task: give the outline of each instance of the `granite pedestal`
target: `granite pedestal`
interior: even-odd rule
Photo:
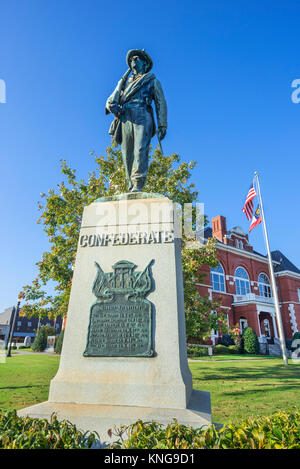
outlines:
[[[58,373],[51,382],[48,401],[19,411],[19,416],[48,417],[55,411],[59,418],[70,420],[83,430],[96,430],[100,435],[101,441],[108,443],[112,441],[107,434],[107,430],[112,427],[132,423],[139,419],[169,423],[174,417],[181,423],[197,427],[211,424],[210,393],[192,390],[192,377],[187,362],[181,256],[181,240],[174,235],[177,230],[172,203],[168,198],[157,197],[145,199],[96,201],[84,209],[73,278],[63,346]],[[142,344],[142,339],[133,337],[135,333],[131,326],[116,324],[112,336],[116,344],[110,353],[117,354],[121,349],[123,356],[103,356],[103,344],[109,344],[110,333],[101,338],[96,329],[98,322],[92,323],[92,306],[98,301],[102,306],[111,300],[109,288],[98,288],[102,280],[115,287],[116,292],[125,286],[116,274],[116,268],[120,266],[120,261],[134,265],[135,276],[126,277],[131,287],[134,282],[136,298],[149,285],[147,297],[135,299],[127,294],[126,301],[144,301],[151,304],[151,330],[147,339],[151,340],[151,352],[144,356],[134,356],[138,342]],[[84,356],[87,350],[97,350],[97,340],[101,345],[101,356]],[[95,297],[97,287],[103,296],[100,300]],[[108,321],[112,306],[107,306]],[[91,346],[91,339],[96,343],[96,349]],[[100,271],[103,277],[97,277]]]

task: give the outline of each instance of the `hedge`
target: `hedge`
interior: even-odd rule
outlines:
[[[230,351],[229,347],[222,345],[221,346],[220,344],[213,347],[213,355],[226,355],[231,353],[231,349]]]
[[[275,413],[270,416],[254,417],[249,418],[238,424],[230,424],[220,429],[213,425],[208,428],[194,428],[180,424],[174,419],[171,424],[165,426],[156,422],[143,422],[139,420],[130,426],[108,431],[108,435],[118,435],[120,439],[106,449],[300,449],[300,410],[295,410]],[[49,420],[24,417],[18,417],[15,409],[0,416],[0,449],[82,449],[91,448],[99,437],[96,432],[89,432],[83,433],[77,429],[75,425],[67,421],[59,421],[54,413]]]
[[[279,412],[267,417],[265,416],[257,418],[252,417],[245,420],[240,424],[230,424],[218,430],[214,425],[206,429],[202,428],[195,429],[188,426],[181,425],[174,419],[172,423],[166,426],[155,422],[143,422],[140,420],[125,429],[117,429],[114,434],[110,429],[109,434],[121,435],[121,439],[109,447],[113,449],[300,449],[300,412],[296,409],[295,411],[283,412]],[[123,431],[124,439],[122,436]]]
[[[187,353],[188,357],[193,358],[201,357],[209,355],[208,354],[208,349],[205,347],[198,347],[196,346],[194,347],[190,345],[188,345],[187,348]]]
[[[98,437],[97,432],[89,432],[83,433],[77,430],[76,426],[67,421],[59,421],[54,413],[50,420],[25,417],[18,417],[16,411],[9,411],[2,415],[0,413],[0,449],[81,449],[90,448]]]

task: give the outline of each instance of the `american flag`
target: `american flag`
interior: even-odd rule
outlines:
[[[248,221],[252,219],[253,215],[253,198],[257,196],[253,183],[250,186],[246,199],[244,206],[242,209],[246,216]]]
[[[252,219],[251,224],[249,228],[249,232],[255,227],[261,223],[262,221],[261,213],[260,210],[259,205],[258,205]]]

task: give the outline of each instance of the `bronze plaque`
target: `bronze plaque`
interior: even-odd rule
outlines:
[[[93,286],[93,292],[98,299],[91,307],[87,344],[84,356],[100,356],[119,357],[123,356],[138,357],[153,357],[152,330],[152,304],[145,297],[151,291],[153,284],[150,269],[151,262],[143,272],[134,272],[136,266],[128,261],[120,261],[113,266],[114,273],[104,273],[96,262],[98,273]]]

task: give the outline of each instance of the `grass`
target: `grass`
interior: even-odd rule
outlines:
[[[59,356],[35,355],[14,355],[6,359],[6,363],[0,363],[0,409],[4,410],[19,409],[48,400],[49,385],[51,380],[55,375],[57,371],[59,363]]]
[[[231,422],[237,422],[251,415],[268,415],[276,411],[293,409],[295,406],[300,407],[300,365],[289,360],[289,366],[284,366],[281,358],[265,358],[267,359],[225,362],[221,360],[212,361],[190,362],[189,365],[193,375],[193,385],[195,389],[211,392],[212,414],[214,422],[223,424]]]
[[[251,415],[268,415],[279,410],[287,410],[296,407],[300,408],[300,364],[296,364],[289,360],[289,367],[284,367],[282,359],[271,357],[265,357],[259,360],[254,356],[247,360],[238,359],[238,356],[221,356],[203,357],[197,361],[188,363],[193,375],[193,387],[197,389],[211,392],[213,422],[224,424],[231,422],[236,423]],[[6,363],[0,364],[0,410],[20,409],[47,400],[50,382],[57,372],[59,361],[59,356],[36,355],[16,355],[6,359]]]

